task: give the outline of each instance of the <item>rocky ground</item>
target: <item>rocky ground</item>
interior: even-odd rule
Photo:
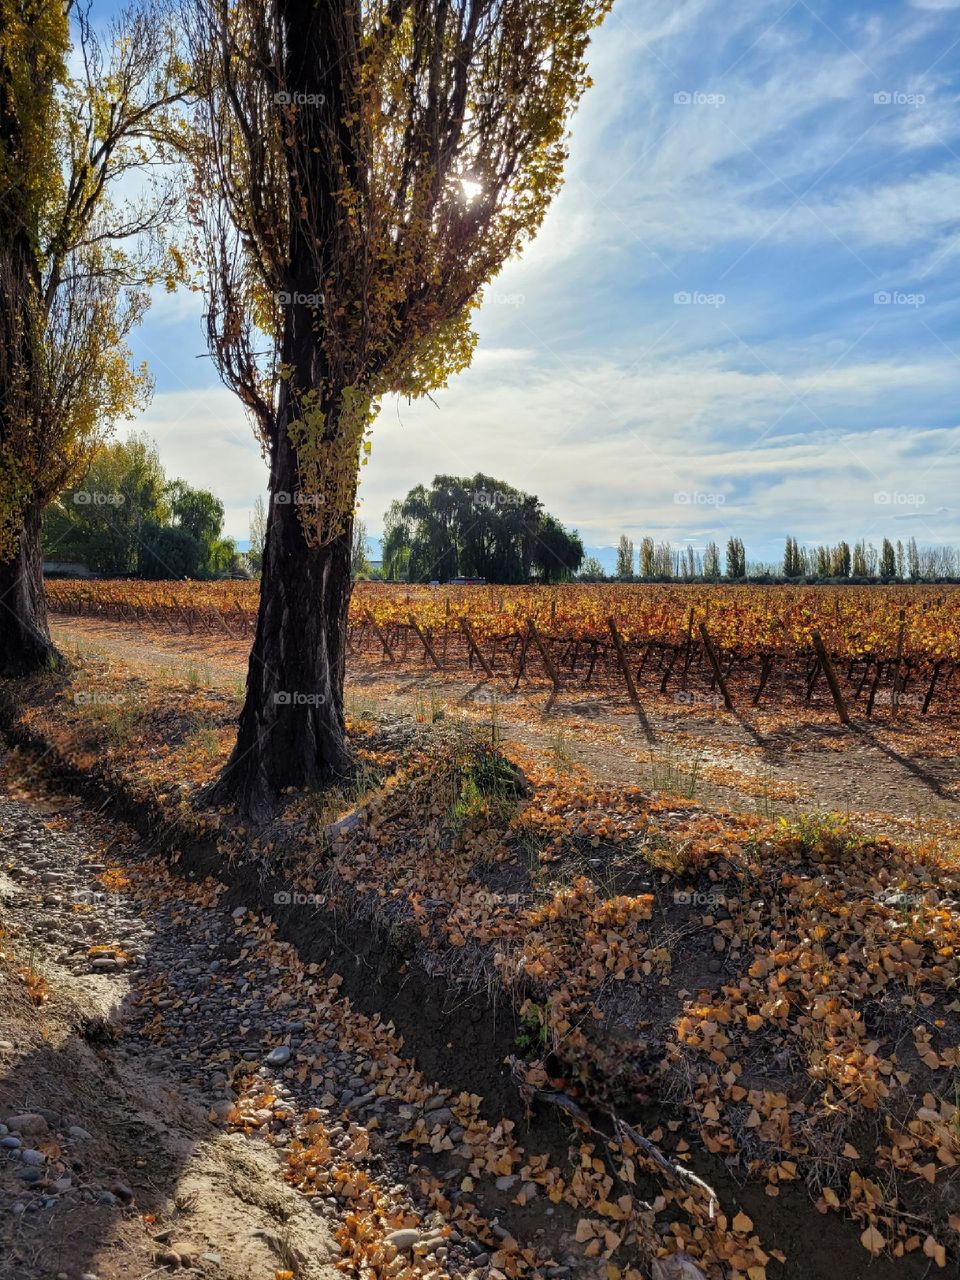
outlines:
[[[439,1275],[496,1278],[520,1246],[497,1215],[459,1206],[464,1168],[475,1155],[449,1092],[432,1086],[398,1053],[399,1043],[377,1020],[354,1014],[333,977],[316,998],[305,998],[304,975],[273,950],[249,911],[219,907],[216,885],[191,886],[146,859],[123,828],[104,825],[70,798],[26,795],[0,777],[0,893],[3,1005],[0,1051],[0,1202],[3,1206],[0,1275],[23,1279],[114,1280],[185,1270],[222,1277],[315,1278],[370,1251],[401,1276],[408,1261]],[[530,1260],[544,1261],[546,1275],[562,1280],[579,1261],[552,1206],[543,1208],[539,1226],[529,1221]],[[463,1147],[439,1177],[412,1160],[400,1136],[423,1123]],[[514,1173],[490,1183],[502,1201],[521,1186]]]

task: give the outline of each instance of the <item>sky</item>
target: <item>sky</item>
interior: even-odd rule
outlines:
[[[647,534],[683,545],[742,536],[750,560],[778,560],[787,533],[804,543],[915,538],[921,544],[960,543],[960,51],[959,0],[854,4],[779,0],[618,0],[591,47],[592,82],[572,124],[567,179],[535,242],[488,287],[477,321],[479,343],[472,367],[427,401],[385,400],[361,484],[361,518],[376,537],[388,502],[440,473],[470,475],[480,470],[535,494],[592,549]],[[197,296],[159,296],[132,345],[157,380],[152,405],[132,426],[154,437],[168,472],[215,491],[225,503],[227,533],[244,540],[255,498],[266,491],[266,464],[237,400],[219,383],[206,351]]]

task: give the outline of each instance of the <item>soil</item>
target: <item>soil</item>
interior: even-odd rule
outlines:
[[[416,712],[426,718],[453,711],[485,722],[494,717],[502,734],[563,764],[581,764],[601,780],[649,786],[735,809],[772,814],[817,811],[855,815],[865,828],[882,832],[960,834],[960,738],[956,724],[944,715],[923,716],[912,706],[895,718],[880,707],[873,719],[855,718],[850,728],[840,725],[823,692],[802,713],[770,711],[731,715],[709,703],[677,703],[674,695],[644,695],[651,736],[647,736],[629,704],[599,691],[566,690],[548,715],[544,713],[546,694],[538,690],[513,691],[505,682],[472,684],[454,675],[413,667],[401,671],[388,665],[352,664],[348,661],[348,707]],[[66,653],[87,651],[119,659],[134,670],[180,676],[192,684],[241,692],[249,649],[245,643],[218,637],[150,632],[126,624],[62,617],[53,619],[54,637]]]

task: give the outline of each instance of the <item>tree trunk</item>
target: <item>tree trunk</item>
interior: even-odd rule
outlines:
[[[271,502],[265,546],[256,633],[248,669],[246,694],[236,746],[210,797],[214,804],[229,804],[254,820],[269,816],[284,789],[320,786],[345,778],[352,772],[352,759],[346,740],[343,706],[347,619],[351,587],[351,524],[330,545],[315,549],[307,545],[299,519],[296,457],[284,430],[274,448],[271,472]]]
[[[42,514],[38,505],[32,505],[27,511],[20,534],[17,550],[13,558],[0,564],[0,676],[17,677],[60,667],[64,661],[50,638],[43,584],[41,537]]]

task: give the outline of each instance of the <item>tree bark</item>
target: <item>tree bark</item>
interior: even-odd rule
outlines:
[[[271,504],[265,545],[256,633],[249,663],[245,698],[235,748],[210,797],[212,804],[228,804],[255,821],[268,817],[285,789],[321,786],[349,777],[354,763],[346,739],[343,705],[347,619],[351,588],[351,522],[332,544],[319,548],[308,547],[300,522],[297,497],[297,476],[295,451],[283,431],[273,450],[271,473]]]
[[[50,638],[43,582],[43,561],[41,544],[42,512],[37,504],[27,510],[19,537],[18,548],[13,558],[0,564],[0,677],[18,677],[61,667],[64,661]]]

